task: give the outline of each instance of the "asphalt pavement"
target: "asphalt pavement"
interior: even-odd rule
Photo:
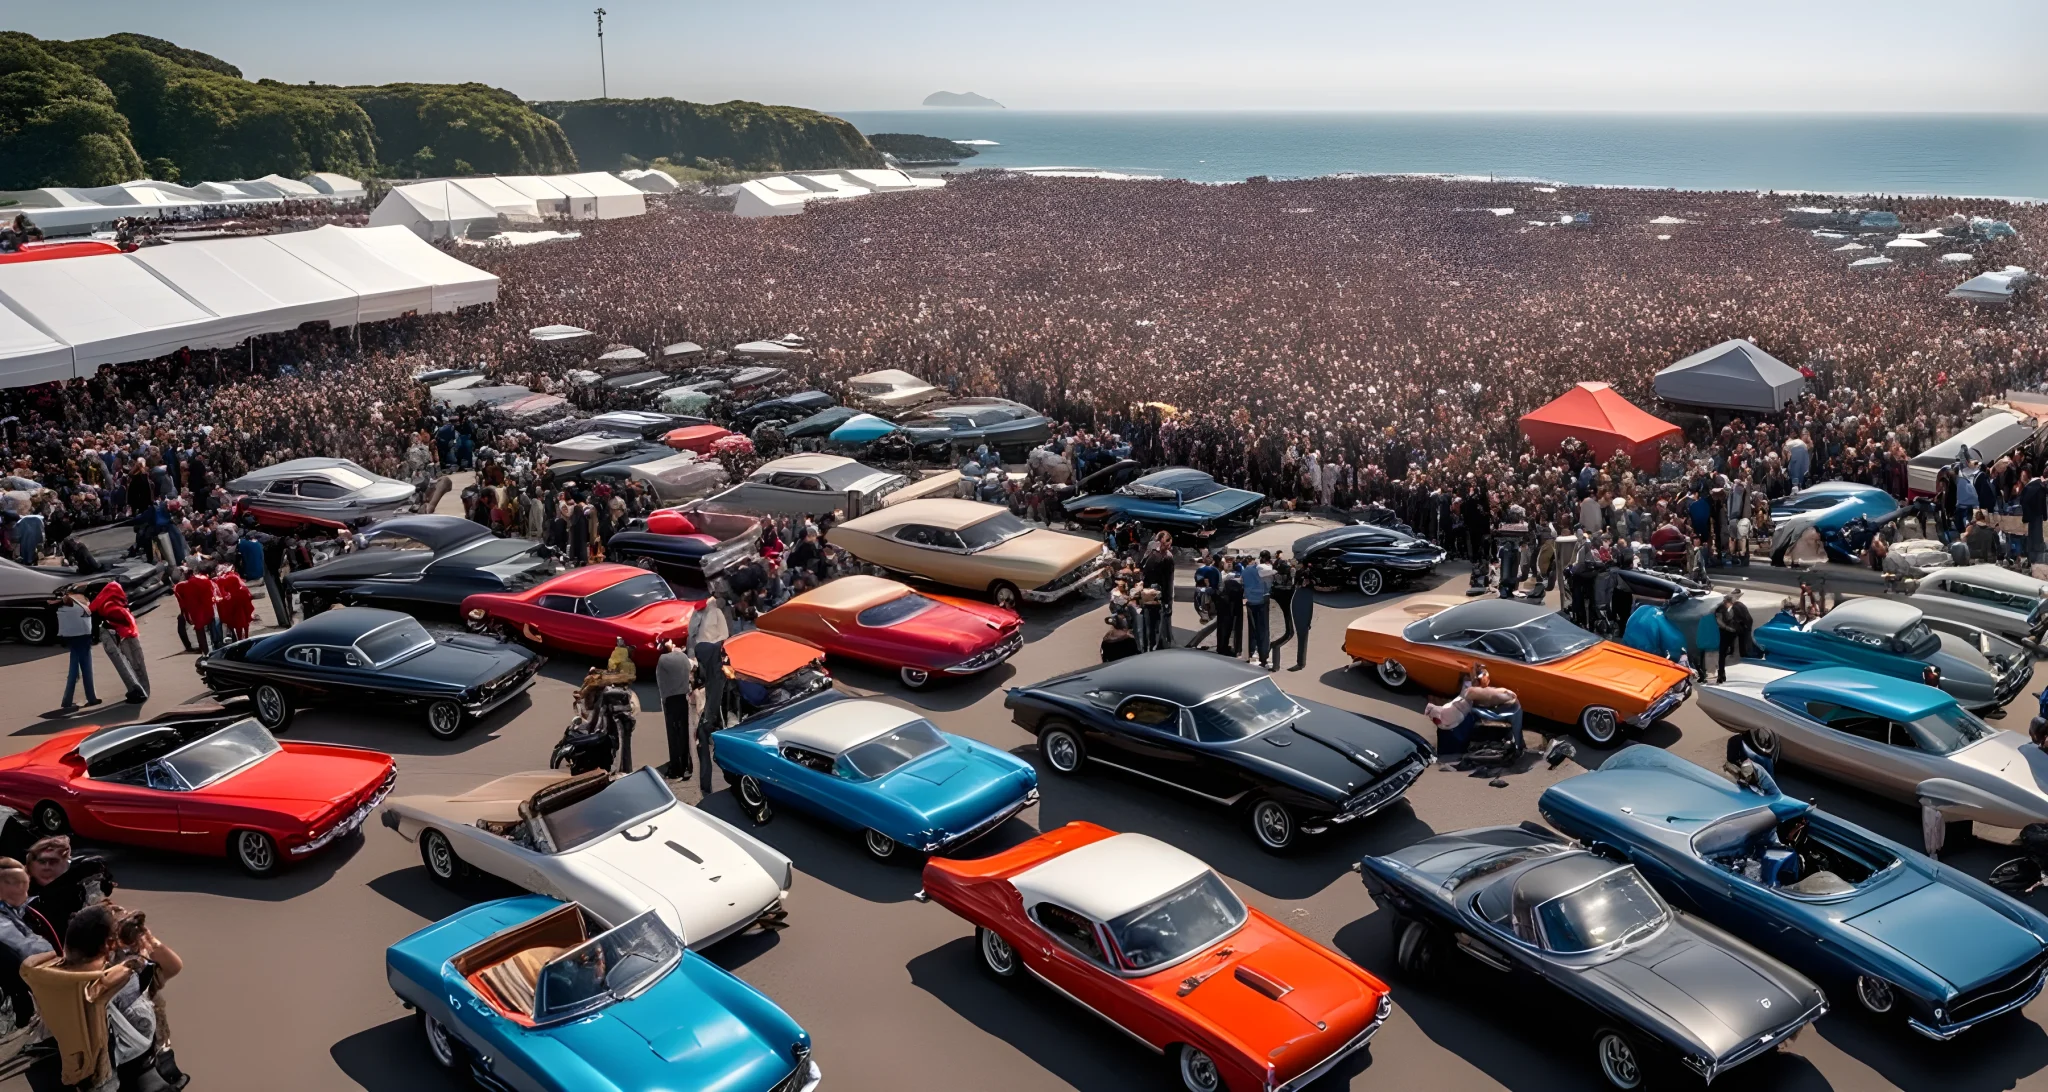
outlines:
[[[1094,662],[1103,630],[1100,599],[1026,609],[1027,644],[1015,659],[984,675],[912,696],[886,674],[835,663],[841,686],[922,708],[941,728],[1007,748],[1039,766],[1044,798],[969,852],[993,851],[1074,819],[1157,836],[1208,860],[1252,903],[1389,980],[1397,1009],[1372,1047],[1315,1087],[1538,1091],[1597,1087],[1589,1028],[1560,1023],[1543,994],[1505,991],[1472,969],[1454,968],[1435,981],[1413,981],[1393,969],[1389,913],[1376,908],[1349,867],[1362,855],[1387,851],[1440,831],[1534,819],[1538,792],[1612,754],[1585,745],[1556,771],[1537,764],[1506,776],[1507,787],[1439,766],[1423,775],[1402,803],[1281,859],[1259,851],[1241,825],[1208,805],[1105,770],[1065,779],[1051,773],[1002,707],[1003,690]],[[490,880],[446,890],[430,878],[413,845],[376,823],[272,880],[247,879],[232,864],[108,846],[124,903],[148,909],[155,932],[182,954],[188,970],[167,989],[178,1057],[201,1089],[243,1092],[456,1088],[431,1063],[418,1030],[384,982],[386,945],[470,903],[514,893]],[[939,906],[914,903],[918,869],[873,863],[854,837],[783,812],[757,831],[798,865],[787,930],[735,937],[706,953],[773,998],[813,1034],[826,1089],[1168,1090],[1178,1083],[1156,1056],[1042,987],[1001,985],[978,969],[967,925]],[[2047,999],[1942,1045],[1870,1021],[1839,1008],[1784,1048],[1723,1079],[1740,1088],[1973,1092],[2048,1087]],[[435,742],[420,723],[338,708],[302,712],[289,735],[377,748],[398,756],[401,794],[462,790],[506,773],[544,767],[585,665],[557,658],[530,692],[451,743]],[[1346,661],[1340,646],[1346,621],[1398,598],[1321,594],[1305,671],[1276,674],[1284,689],[1427,732],[1419,695],[1389,693]],[[0,644],[0,745],[16,751],[70,725],[133,719],[136,708],[105,705],[58,717],[65,665],[61,650]],[[144,714],[199,695],[199,682],[175,635],[174,606],[167,601],[142,619],[154,694]],[[1787,789],[1908,844],[1918,844],[1914,811],[1792,772]],[[1690,703],[1638,739],[1717,766],[1725,735]],[[1954,849],[1948,861],[1981,877],[2006,854],[1991,841]],[[633,743],[638,763],[666,760],[659,713],[647,713]],[[734,823],[746,822],[722,785],[701,805]],[[102,696],[120,696],[109,663],[96,652]],[[2031,694],[2002,723],[2023,728]]]

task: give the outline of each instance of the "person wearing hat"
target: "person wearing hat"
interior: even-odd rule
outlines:
[[[1719,634],[1716,669],[1716,683],[1726,683],[1725,669],[1732,652],[1738,663],[1753,645],[1753,619],[1748,609],[1741,601],[1741,588],[1731,588],[1726,592],[1722,601],[1715,609],[1714,615]],[[1704,656],[1700,668],[1704,671]]]

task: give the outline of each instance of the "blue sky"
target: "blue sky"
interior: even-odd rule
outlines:
[[[705,4],[663,0],[351,0],[347,3],[94,0],[51,5],[0,0],[0,26],[46,37],[83,37],[131,29],[226,57],[252,78],[330,82],[482,80],[530,98],[595,97],[600,85],[592,8],[604,2],[610,88],[614,97],[668,95],[697,100],[744,98],[838,110],[910,108],[932,90],[976,91],[1021,109],[1675,110],[2048,111],[2048,0],[1976,0],[1967,11],[1901,0],[1550,0],[1215,2],[1211,0],[1033,0],[1029,3],[915,0],[744,0]]]

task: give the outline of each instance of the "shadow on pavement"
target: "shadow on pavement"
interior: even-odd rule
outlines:
[[[948,712],[967,708],[979,702],[993,691],[1016,682],[1016,667],[1007,662],[972,676],[956,679],[936,678],[924,689],[913,692],[904,687],[895,673],[879,668],[835,658],[828,662],[835,679],[844,688],[859,691],[861,695],[896,700],[922,711]]]
[[[478,902],[521,894],[513,885],[493,877],[478,875],[465,879],[458,887],[446,887],[435,881],[423,864],[377,876],[365,885],[388,900],[426,921],[438,921]]]
[[[1993,1092],[2020,1087],[2023,1081],[2048,1066],[2048,1033],[2021,1013],[2010,1013],[1971,1030],[1955,1043],[1929,1041],[1901,1026],[1885,1026],[1845,1005],[1822,1019],[1813,1029],[1837,1048],[1874,1069],[1903,1092]],[[1995,1050],[1972,1049],[1971,1037],[1997,1045]],[[1969,1064],[1959,1063],[1959,1051]]]
[[[454,1092],[475,1087],[465,1074],[452,1073],[433,1065],[415,1016],[409,1015],[369,1028],[335,1043],[330,1049],[330,1057],[346,1076],[365,1089],[406,1089],[418,1092]]]
[[[755,836],[790,858],[800,873],[862,899],[878,903],[907,902],[921,886],[920,869],[913,864],[916,854],[903,854],[905,861],[878,862],[865,852],[859,834],[828,824],[776,803],[770,822],[757,826],[744,816],[729,789],[715,793],[697,805]]]
[[[153,891],[190,892],[260,902],[285,902],[299,897],[325,884],[364,847],[364,832],[359,829],[348,837],[340,839],[302,861],[290,863],[267,878],[250,877],[226,857],[206,857],[157,851],[140,847],[99,843],[73,837],[78,846],[105,855],[122,887]]]

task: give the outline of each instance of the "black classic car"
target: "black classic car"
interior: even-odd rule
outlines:
[[[1168,648],[1008,690],[1005,701],[1016,723],[1037,736],[1047,763],[1058,774],[1073,775],[1089,761],[1152,780],[1239,812],[1262,848],[1275,853],[1291,849],[1300,834],[1313,834],[1369,816],[1399,799],[1433,759],[1433,749],[1417,734],[1381,721],[1286,694],[1261,670],[1196,650]]]
[[[1050,437],[1052,421],[1029,406],[1002,398],[973,398],[920,408],[897,421],[923,457],[929,449],[943,447],[953,452],[967,452],[984,443],[1008,460],[1023,460],[1032,448],[1045,444]],[[945,456],[938,456],[939,461],[948,461]]]
[[[1362,595],[1375,596],[1394,583],[1428,575],[1446,558],[1446,551],[1412,534],[1389,527],[1370,524],[1358,524],[1319,531],[1296,540],[1292,548],[1296,563],[1307,571],[1307,582],[1317,586],[1355,586]]]
[[[234,642],[201,657],[195,665],[203,684],[217,697],[249,696],[255,717],[273,733],[286,730],[296,709],[313,705],[381,706],[422,713],[430,733],[443,741],[457,737],[475,720],[487,715],[526,690],[543,661],[536,654],[516,644],[490,637],[457,633],[433,635],[411,616],[374,608],[356,607],[328,611],[281,632]]]
[[[11,560],[0,559],[0,634],[28,644],[48,644],[56,638],[56,608],[62,603],[65,589],[76,582],[76,576],[23,566]]]
[[[729,425],[734,431],[750,432],[762,424],[773,422],[790,423],[800,421],[835,405],[835,400],[827,392],[808,390],[793,394],[761,400],[733,411]]]
[[[132,609],[139,612],[170,591],[170,565],[151,558],[136,542],[135,517],[114,523],[75,532],[58,545],[63,564],[42,567],[92,585],[93,581],[113,579],[121,585]]]
[[[1462,952],[1486,969],[1531,985],[1548,984],[1565,995],[1592,1030],[1594,1060],[1607,1084],[1620,1090],[1665,1086],[1658,1071],[1686,1071],[1696,1085],[1775,1048],[1826,1011],[1821,988],[1791,968],[1696,917],[1671,909],[1633,866],[1574,846],[1539,825],[1481,828],[1435,836],[1384,856],[1364,857],[1359,871],[1376,904],[1397,914],[1395,961],[1418,983],[1443,982],[1450,953]],[[1503,1013],[1549,1006],[1551,995],[1539,1001],[1498,1004]]]
[[[459,517],[436,515],[398,517],[374,525],[360,535],[358,549],[285,576],[287,594],[296,595],[307,618],[335,606],[376,606],[418,614],[456,616],[462,600],[473,593],[519,591],[558,573],[562,567],[551,548],[528,540],[494,537],[489,528]]]

